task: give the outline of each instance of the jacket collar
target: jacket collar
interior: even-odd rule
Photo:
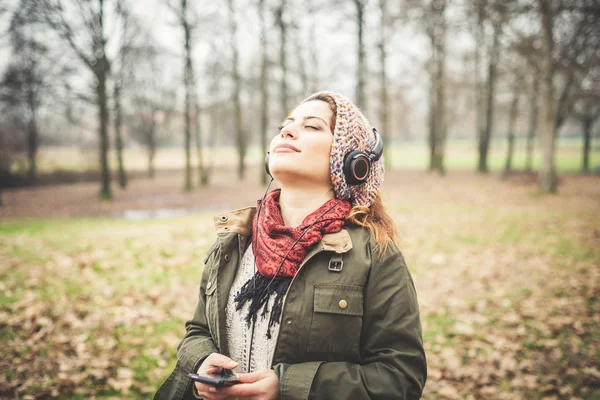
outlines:
[[[243,235],[252,236],[252,222],[256,211],[256,207],[246,207],[219,214],[213,217],[217,234],[237,233]],[[343,229],[335,233],[329,233],[324,235],[321,241],[323,246],[323,250],[336,252],[341,254],[349,251],[352,247],[352,241],[347,229]]]

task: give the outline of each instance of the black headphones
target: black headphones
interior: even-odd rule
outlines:
[[[376,128],[372,129],[376,139],[376,142],[372,150],[370,150],[368,154],[359,150],[352,151],[344,156],[343,171],[347,185],[359,185],[365,182],[371,170],[372,163],[378,161],[383,154],[383,142]],[[265,158],[265,169],[268,175],[272,177],[269,168],[269,151]]]

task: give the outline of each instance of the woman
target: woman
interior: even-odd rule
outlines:
[[[411,276],[396,244],[394,223],[384,209],[379,192],[383,179],[383,146],[379,135],[357,108],[340,94],[321,91],[304,100],[285,120],[271,143],[266,162],[267,172],[279,182],[281,188],[270,192],[254,207],[232,211],[214,217],[218,239],[208,251],[202,276],[197,307],[192,319],[186,322],[186,335],[178,347],[176,367],[156,394],[155,399],[420,399],[426,377],[426,367],[417,297]],[[218,373],[224,369],[234,371],[241,383],[228,387],[218,388],[189,380],[187,373]]]

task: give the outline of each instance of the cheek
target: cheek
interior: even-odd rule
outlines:
[[[276,140],[278,136],[279,135],[275,135],[271,141],[269,145],[269,152],[273,152],[274,148],[274,147],[276,144]]]
[[[317,153],[328,161],[330,157],[330,154],[332,146],[332,139],[330,140],[325,139],[320,141],[316,144],[316,149],[315,149]]]

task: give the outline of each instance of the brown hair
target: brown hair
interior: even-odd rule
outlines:
[[[382,201],[381,192],[378,192],[374,201],[370,207],[355,205],[352,208],[346,221],[356,225],[368,228],[372,236],[374,236],[376,245],[379,251],[379,257],[381,258],[391,244],[397,244],[397,236],[395,223],[391,217],[386,211]],[[330,121],[330,125],[333,133],[336,123],[337,109],[335,101],[332,97],[326,94],[320,93],[306,99],[304,102],[315,100],[319,100],[328,103],[333,113]]]

